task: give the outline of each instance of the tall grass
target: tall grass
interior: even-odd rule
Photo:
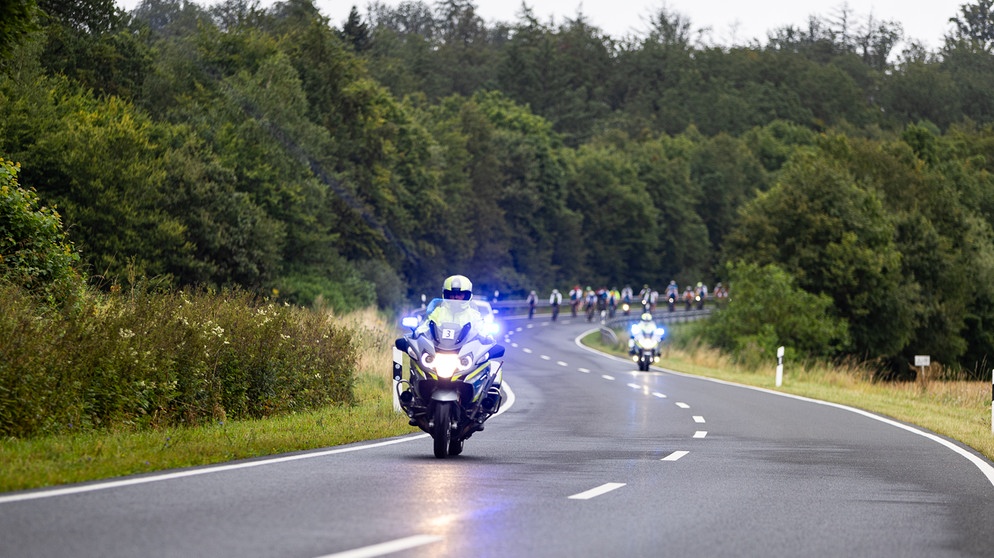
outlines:
[[[0,436],[23,437],[93,430],[156,428],[271,416],[333,404],[352,404],[356,357],[352,332],[320,313],[259,300],[246,292],[161,292],[141,287],[111,294],[90,293],[70,312],[42,311],[19,289],[8,285],[0,289]]]
[[[259,418],[240,418],[227,411],[223,421],[212,415],[192,425],[184,421],[170,425],[164,420],[103,428],[67,429],[25,437],[0,437],[0,491],[23,489],[234,460],[331,446],[410,433],[415,430],[408,425],[406,416],[393,410],[391,390],[392,367],[389,348],[397,334],[396,326],[371,309],[342,315],[326,310],[297,310],[289,314],[301,319],[298,328],[315,327],[313,332],[301,334],[301,339],[321,339],[320,345],[329,345],[320,332],[332,328],[345,332],[349,345],[333,350],[333,356],[347,363],[354,374],[351,385],[352,395],[348,403],[332,397],[308,410],[300,406],[281,414],[271,413]],[[267,304],[255,305],[252,320],[264,310],[268,314],[273,308]],[[296,363],[286,362],[284,366],[290,371]],[[224,305],[223,299],[216,299],[215,304]],[[236,300],[228,299],[227,304],[236,304]],[[287,341],[277,332],[280,342]]]

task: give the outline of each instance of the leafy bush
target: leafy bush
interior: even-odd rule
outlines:
[[[740,362],[752,364],[775,358],[777,346],[786,347],[787,358],[802,357],[830,357],[846,347],[849,340],[847,322],[831,314],[832,300],[826,295],[814,295],[798,288],[790,275],[775,265],[760,266],[749,263],[738,263],[729,267],[731,297],[727,305],[714,314],[701,329],[705,340],[717,347],[732,352]]]
[[[0,348],[0,435],[22,437],[80,429],[133,429],[279,415],[329,404],[350,404],[354,402],[353,385],[356,366],[353,332],[332,322],[329,316],[297,307],[263,302],[244,292],[158,292],[142,286],[128,292],[86,296],[79,314],[71,319],[55,314],[38,318],[21,287],[0,284],[0,334],[6,340]]]
[[[17,182],[18,165],[0,158],[0,280],[22,286],[29,291],[43,296],[53,302],[63,302],[71,295],[76,294],[82,289],[83,281],[75,267],[80,261],[79,255],[63,230],[60,216],[54,209],[41,206],[38,195],[34,191],[21,188]]]

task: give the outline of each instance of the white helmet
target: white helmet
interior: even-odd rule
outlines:
[[[444,280],[443,287],[443,299],[462,301],[466,301],[459,305],[461,308],[468,308],[472,295],[472,283],[467,277],[460,275],[453,275]]]

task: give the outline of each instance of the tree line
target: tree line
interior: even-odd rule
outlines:
[[[927,352],[937,361],[979,374],[994,350],[994,294],[987,279],[994,264],[994,191],[991,187],[994,108],[993,0],[962,5],[941,48],[933,52],[904,37],[899,23],[862,18],[843,7],[830,16],[812,16],[807,26],[773,29],[765,41],[719,46],[682,15],[660,7],[644,33],[612,38],[580,15],[557,23],[539,21],[525,3],[516,22],[485,23],[470,0],[373,4],[337,27],[308,0],[291,0],[266,7],[240,0],[205,7],[178,0],[145,0],[128,13],[106,0],[17,0],[0,25],[0,157],[20,163],[19,180],[58,210],[91,282],[108,289],[134,276],[155,276],[175,285],[237,286],[304,305],[320,301],[342,310],[371,304],[400,308],[413,294],[436,293],[443,277],[456,271],[470,276],[482,291],[522,293],[579,283],[605,285],[729,280],[773,290],[828,326],[814,329],[803,349],[808,356],[874,358],[899,374],[910,355]],[[769,327],[757,342],[768,350],[788,333]],[[742,347],[741,333],[714,339],[730,348]]]

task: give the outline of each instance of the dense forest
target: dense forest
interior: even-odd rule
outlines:
[[[751,338],[767,346],[807,330],[796,346],[809,356],[873,358],[899,372],[915,353],[978,375],[990,367],[994,341],[994,0],[965,3],[951,18],[950,33],[936,52],[904,37],[900,23],[860,16],[843,6],[833,14],[812,16],[806,26],[778,28],[745,46],[716,45],[686,17],[660,6],[643,34],[611,38],[580,15],[557,24],[540,22],[525,4],[514,22],[486,23],[469,0],[373,4],[336,27],[308,0],[291,0],[266,7],[240,0],[205,7],[181,0],[145,0],[128,13],[109,0],[8,0],[0,4],[0,157],[19,164],[18,181],[59,213],[90,283],[107,290],[137,276],[156,277],[175,286],[237,286],[304,306],[319,300],[341,310],[374,304],[395,309],[421,293],[436,293],[443,277],[456,272],[471,276],[480,292],[545,292],[577,283],[608,286],[729,281],[733,291],[790,303],[825,328],[758,325]],[[715,343],[742,346],[743,334],[716,325]]]

